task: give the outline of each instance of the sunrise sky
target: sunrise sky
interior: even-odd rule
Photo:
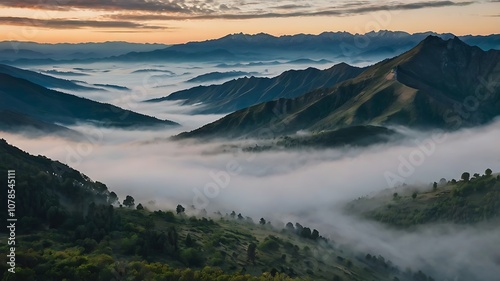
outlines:
[[[396,1],[374,0],[353,1],[337,0],[311,0],[307,1],[289,0],[144,0],[0,0],[0,41],[11,40],[57,43],[62,42],[86,42],[119,41],[161,43],[171,44],[217,38],[230,33],[257,33],[262,32],[278,35],[303,33],[316,34],[326,31],[347,31],[353,33],[363,33],[381,29],[406,31],[410,33],[428,31],[443,33],[448,32],[458,35],[500,33],[500,0],[474,1]]]

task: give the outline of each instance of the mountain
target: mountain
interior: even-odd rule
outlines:
[[[118,127],[165,126],[177,125],[176,123],[167,120],[163,121],[152,117],[140,114],[108,104],[93,101],[72,95],[48,89],[23,79],[18,78],[5,74],[0,74],[0,110],[7,110],[30,116],[30,117],[40,121],[50,123],[71,124],[82,122],[105,126]]]
[[[33,137],[39,136],[54,135],[64,137],[68,137],[77,139],[83,136],[77,132],[67,128],[59,125],[38,120],[27,115],[12,111],[8,110],[0,110],[0,131],[16,133],[20,132]]]
[[[106,60],[113,61],[122,61],[126,62],[143,61],[187,61],[191,62],[206,61],[214,61],[221,60],[226,61],[235,59],[235,55],[227,50],[221,49],[209,50],[211,51],[187,52],[173,50],[169,48],[164,48],[166,49],[162,49],[149,52],[133,52],[118,56],[111,57]]]
[[[320,89],[294,99],[281,99],[256,105],[236,112],[194,131],[182,134],[178,137],[227,137],[258,136],[265,128],[274,135],[293,134],[300,130],[316,131],[329,130],[356,125],[377,125],[398,124],[413,127],[456,129],[462,126],[472,126],[487,123],[500,114],[500,86],[497,82],[500,78],[500,51],[492,50],[486,52],[477,47],[471,47],[457,38],[445,40],[435,36],[429,36],[413,49],[395,58],[386,60],[372,66],[355,78],[343,82],[330,89]]]
[[[325,32],[317,35],[307,34],[286,35],[278,37],[263,33],[252,35],[242,33],[229,35],[216,39],[198,42],[191,42],[169,46],[158,44],[137,44],[121,42],[90,43],[78,44],[42,44],[12,41],[0,42],[0,61],[18,65],[24,64],[31,65],[37,64],[88,63],[103,61],[124,62],[158,61],[169,62],[217,62],[221,64],[229,62],[257,62],[281,60],[304,62],[308,60],[320,60],[316,63],[328,61],[344,61],[352,64],[359,63],[364,65],[374,63],[386,58],[399,55],[414,47],[429,35],[438,36],[446,40],[455,37],[451,34],[439,34],[431,32],[409,34],[405,32],[381,30],[364,34],[353,34],[346,32]],[[459,38],[468,44],[477,46],[485,50],[500,49],[500,34],[495,34],[486,36],[460,36]],[[37,52],[43,54],[38,56],[30,51]],[[2,57],[1,50],[5,51],[6,55]],[[16,50],[13,55],[11,49]]]
[[[57,78],[47,75],[42,74],[37,72],[26,70],[14,67],[8,65],[0,64],[0,73],[7,74],[11,76],[27,80],[29,81],[47,88],[53,88],[69,90],[75,91],[90,90],[102,90],[102,89],[84,86],[75,83],[75,82],[68,80]]]
[[[267,78],[247,77],[229,81],[221,85],[200,86],[189,89],[176,92],[166,97],[157,99],[150,100],[147,102],[159,102],[167,100],[184,100],[182,104],[187,105],[202,103],[204,105],[196,112],[203,113],[226,113],[238,110],[263,102],[274,100],[280,98],[292,98],[297,97],[309,91],[319,88],[331,87],[336,84],[359,75],[365,69],[355,67],[342,63],[325,70],[319,70],[314,68],[310,68],[303,70],[293,70],[287,71],[276,77],[272,78]]]
[[[202,83],[212,81],[243,76],[248,76],[258,74],[254,72],[233,71],[229,71],[231,72],[212,72],[200,75],[190,79],[185,82],[194,83]]]
[[[58,161],[53,161],[43,156],[33,156],[7,143],[4,139],[0,139],[0,172],[7,178],[9,170],[15,170],[15,190],[16,202],[15,215],[22,223],[17,226],[27,233],[41,228],[41,223],[47,223],[47,226],[60,226],[65,218],[64,212],[76,210],[82,210],[91,202],[107,202],[111,195],[104,184],[90,180],[87,176]],[[7,202],[7,185],[5,191],[0,193],[0,200]],[[7,212],[1,212],[0,217],[5,221],[7,217]]]
[[[168,45],[160,44],[146,44],[122,42],[85,43],[69,44],[70,43],[48,44],[31,42],[11,41],[2,41],[0,44],[0,61],[10,62],[22,59],[32,60],[33,59],[39,60],[50,59],[56,60],[87,59],[94,59],[125,54],[131,52],[147,52],[168,47]]]
[[[227,50],[237,56],[263,59],[281,57],[291,59],[302,59],[349,58],[360,60],[371,58],[382,59],[398,55],[409,50],[430,35],[438,36],[444,39],[449,39],[455,37],[451,34],[439,34],[431,32],[409,34],[405,32],[381,30],[377,32],[371,32],[364,34],[353,34],[346,32],[325,32],[318,35],[305,34],[287,35],[277,37],[263,33],[252,35],[240,33],[228,35],[218,39],[174,45],[168,50],[184,52],[197,52],[221,49]],[[461,36],[460,39],[471,45],[477,45],[484,50],[495,49],[500,49],[500,34],[485,36]]]

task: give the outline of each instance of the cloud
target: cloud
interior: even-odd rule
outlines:
[[[333,149],[318,151],[269,152],[256,154],[242,153],[209,153],[221,144],[217,143],[194,145],[164,141],[173,131],[128,131],[103,129],[103,142],[75,142],[53,138],[29,139],[9,134],[2,134],[7,141],[33,154],[42,154],[69,164],[92,178],[105,183],[123,199],[128,193],[143,205],[150,201],[156,201],[152,208],[175,208],[176,204],[192,205],[196,189],[202,194],[208,194],[208,211],[237,212],[255,219],[264,217],[278,227],[282,227],[281,222],[293,221],[318,229],[322,235],[329,237],[340,247],[354,249],[363,253],[380,254],[396,263],[403,271],[407,266],[415,270],[421,269],[441,280],[454,280],[455,276],[468,280],[493,280],[499,273],[498,260],[500,225],[480,226],[433,225],[416,228],[411,231],[393,230],[377,223],[365,221],[342,211],[343,204],[355,198],[388,188],[383,175],[385,171],[396,171],[399,156],[406,156],[419,147],[412,141],[383,145],[366,149]],[[426,185],[441,178],[458,178],[463,171],[481,172],[489,167],[496,171],[500,170],[500,151],[496,142],[500,137],[500,121],[487,127],[448,134],[446,142],[436,147],[435,151],[408,179],[408,183],[422,183]],[[91,135],[94,129],[85,125],[72,128]],[[218,189],[204,190],[209,183],[220,183]],[[239,171],[233,175],[226,172],[231,165]],[[423,140],[427,134],[418,132]]]
[[[60,19],[37,19],[22,17],[0,17],[0,25],[25,26],[32,26],[41,28],[64,29],[87,28],[85,27],[100,28],[134,28],[157,29],[166,29],[166,27],[155,26],[145,25],[133,22],[127,21],[104,21],[82,20]]]
[[[230,19],[239,20],[263,18],[280,18],[303,17],[328,16],[338,16],[355,15],[386,10],[413,10],[417,9],[430,8],[454,6],[465,6],[475,3],[473,2],[435,1],[404,3],[385,4],[382,2],[369,5],[364,2],[357,3],[343,4],[336,7],[324,6],[314,6],[289,4],[285,5],[268,7],[264,9],[260,8],[253,10],[248,8],[242,9],[236,13],[227,13],[225,9],[220,9],[218,13],[198,14],[181,15],[156,13],[154,14],[143,13],[121,14],[109,15],[110,18],[133,20],[200,20],[223,19]]]
[[[0,4],[0,6],[22,8],[52,10],[68,10],[77,9],[104,10],[128,10],[141,11],[185,13],[194,10],[202,10],[202,9],[190,7],[183,0],[177,1],[143,0],[136,0],[132,1],[122,0],[102,0],[98,1],[78,0],[45,1],[36,0],[3,0]]]

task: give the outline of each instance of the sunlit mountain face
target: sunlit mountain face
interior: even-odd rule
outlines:
[[[465,1],[307,1],[68,1],[50,2],[6,0],[0,4],[0,173],[5,189],[0,195],[0,219],[8,225],[0,230],[1,278],[8,280],[385,280],[389,281],[472,280],[495,280],[500,274],[500,204],[500,147],[500,45],[498,1],[469,2]]]

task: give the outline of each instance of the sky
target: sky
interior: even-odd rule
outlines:
[[[260,0],[70,0],[1,0],[0,5],[0,40],[13,40],[52,43],[69,42],[73,43],[82,42],[122,41],[148,43],[162,43],[171,44],[204,40],[221,37],[228,34],[241,32],[252,34],[263,32],[278,36],[297,33],[317,34],[327,31],[345,31],[353,33],[365,33],[375,30],[400,30],[412,33],[430,31],[442,33],[449,32],[458,35],[500,33],[500,0],[471,1],[467,0],[447,1],[416,0],[404,1],[369,0],[356,1],[334,0],[278,0],[274,1]]]

